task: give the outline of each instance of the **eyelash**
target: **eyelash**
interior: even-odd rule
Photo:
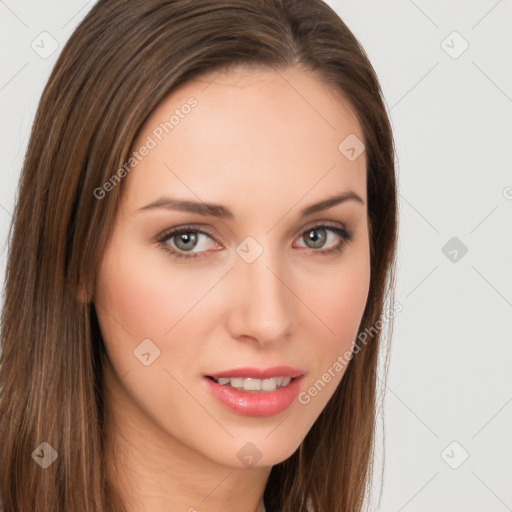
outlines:
[[[205,251],[196,253],[185,253],[170,247],[167,243],[170,239],[181,234],[193,232],[206,235],[216,241],[212,234],[204,230],[191,225],[169,230],[164,233],[156,239],[156,242],[167,252],[176,259],[193,259],[202,258]],[[329,249],[316,249],[306,248],[307,251],[317,254],[328,255],[337,251],[340,252],[344,249],[345,245],[349,243],[353,240],[353,231],[330,224],[319,224],[306,229],[301,236],[308,232],[324,228],[328,231],[333,232],[341,238],[341,242],[337,245]]]

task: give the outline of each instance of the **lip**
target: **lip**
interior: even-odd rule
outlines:
[[[274,391],[246,391],[219,384],[215,382],[207,376],[204,376],[202,380],[206,388],[217,400],[231,411],[243,416],[258,417],[268,417],[279,413],[287,409],[296,399],[301,387],[303,375],[301,375],[293,378],[287,386],[279,388]],[[268,373],[271,369],[272,376],[280,375],[292,377],[290,375],[276,374],[273,368],[259,373]],[[220,374],[214,374],[221,376],[229,376],[225,371]],[[229,373],[231,377],[242,376]],[[246,372],[243,376],[250,377]],[[253,378],[261,378],[263,377],[251,377]]]
[[[295,378],[302,376],[304,372],[298,369],[287,366],[274,366],[276,367],[264,368],[249,367],[232,369],[220,372],[205,374],[205,377],[212,377],[216,379],[224,377],[224,378],[237,377],[243,377],[261,379],[265,379],[280,376]]]
[[[203,380],[205,387],[217,400],[231,411],[244,416],[261,417],[268,417],[279,413],[287,409],[297,398],[305,372],[299,369],[282,365],[267,368],[247,367],[237,368],[211,373],[204,375]],[[234,388],[216,383],[212,379],[239,377],[259,379],[267,379],[280,376],[292,378],[288,385],[272,391],[250,391],[238,390]]]

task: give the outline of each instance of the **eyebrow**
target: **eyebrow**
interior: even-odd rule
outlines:
[[[167,197],[163,197],[139,209],[137,212],[162,208],[193,213],[206,216],[211,216],[223,219],[234,219],[234,215],[230,209],[222,205],[209,203],[186,200],[180,200]],[[327,198],[317,203],[311,205],[301,210],[300,215],[301,218],[329,209],[339,204],[352,200],[364,205],[364,202],[359,195],[352,191],[346,191],[341,194]]]

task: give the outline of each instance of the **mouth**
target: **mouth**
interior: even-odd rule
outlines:
[[[240,368],[207,375],[203,375],[203,382],[208,392],[223,405],[233,412],[245,416],[251,416],[268,417],[282,412],[291,406],[297,397],[305,372],[286,366],[280,366],[266,369],[252,368]]]

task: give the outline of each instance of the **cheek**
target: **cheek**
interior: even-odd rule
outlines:
[[[338,329],[345,327],[355,329],[354,335],[355,337],[368,297],[371,270],[368,240],[367,236],[357,244],[356,249],[347,254],[347,258],[340,264],[339,272],[334,272],[324,299],[325,310]]]
[[[362,269],[355,269],[349,272],[343,272],[338,281],[338,285],[336,287],[336,279],[333,280],[329,293],[325,294],[323,309],[326,317],[330,323],[328,324],[337,337],[354,339],[356,337],[359,326],[367,301],[369,286],[369,273]]]
[[[120,335],[110,336],[111,341],[128,337],[136,344],[146,338],[162,341],[180,320],[188,312],[207,290],[191,273],[180,270],[172,271],[172,263],[167,261],[165,256],[156,251],[148,257],[147,251],[138,250],[134,247],[125,249],[122,254],[107,251],[99,274],[97,300],[100,306],[98,316],[104,310],[102,316],[107,330],[113,330]]]
[[[311,334],[310,339],[316,339],[314,344],[309,343],[304,348],[307,360],[311,362],[311,371],[304,383],[303,390],[298,397],[298,401],[302,408],[300,410],[306,420],[305,429],[310,427],[325,407],[342,379],[352,356],[353,344],[356,339],[368,296],[370,277],[370,269],[369,254],[363,250],[340,265],[338,273],[330,272],[330,279],[323,293],[318,292],[311,298],[319,317],[327,327],[321,341]],[[305,437],[307,431],[302,432]],[[319,323],[315,320],[315,326]]]
[[[357,336],[361,320],[367,303],[370,280],[370,259],[367,245],[361,244],[361,250],[353,251],[347,259],[340,264],[338,272],[330,272],[329,280],[324,280],[323,290],[319,290],[312,299],[315,313],[321,318],[326,327],[322,343],[316,346],[317,352],[315,359],[319,362],[319,371],[331,366],[339,356],[352,349],[352,345]]]

